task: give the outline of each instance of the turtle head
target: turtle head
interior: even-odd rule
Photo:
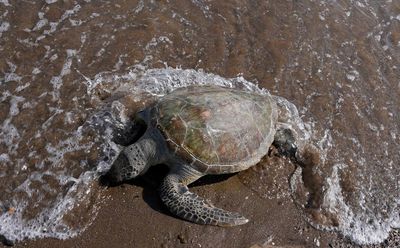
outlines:
[[[279,153],[292,159],[295,159],[297,150],[297,146],[296,144],[294,135],[292,130],[291,129],[287,129],[281,128],[276,131],[274,138],[274,144],[278,149]]]
[[[149,167],[153,165],[158,164],[164,161],[165,142],[163,142],[163,138],[156,128],[152,128],[147,130],[143,136],[136,142],[130,145],[123,148],[121,152],[116,159],[113,164],[106,176],[112,182],[119,182],[131,179],[143,174],[147,171]]]
[[[145,166],[144,163],[130,163],[129,159],[126,153],[125,152],[126,147],[118,156],[114,162],[111,168],[108,172],[106,176],[108,180],[115,183],[116,182],[120,182],[128,180],[134,178],[139,175],[143,171]]]

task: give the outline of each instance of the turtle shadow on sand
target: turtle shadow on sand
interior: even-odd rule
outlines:
[[[5,237],[2,235],[0,235],[0,244],[4,245],[5,246],[14,246],[14,243],[13,242],[9,240]]]
[[[142,199],[154,210],[172,217],[176,218],[176,215],[172,214],[162,202],[158,192],[161,182],[165,178],[169,171],[168,165],[163,164],[159,164],[149,168],[149,170],[142,176],[131,179],[127,181],[120,181],[118,182],[110,179],[108,173],[100,177],[99,182],[102,186],[115,187],[123,186],[125,184],[137,186],[143,188]],[[125,129],[114,129],[114,137],[113,141],[117,144],[123,146],[128,146],[138,141],[144,134],[147,128],[147,124],[139,119],[132,122],[125,126]],[[192,187],[196,187],[221,182],[237,174],[236,172],[231,174],[215,175],[207,175],[189,185]]]
[[[100,176],[100,184],[104,186],[113,187],[121,187],[125,184],[132,185],[143,188],[142,194],[142,198],[152,209],[156,211],[170,216],[176,218],[177,216],[170,212],[166,206],[162,202],[159,195],[158,190],[163,178],[168,174],[169,170],[168,166],[163,164],[159,164],[150,168],[143,176],[132,179],[128,181],[122,182],[116,182],[108,178],[108,175]],[[192,187],[198,187],[213,184],[224,181],[237,174],[236,172],[231,174],[215,175],[207,175],[189,185]]]
[[[271,145],[275,142],[281,154],[295,158],[300,140],[297,130],[301,130],[295,118],[299,116],[296,107],[283,98],[235,89],[213,86],[194,86],[178,89],[160,99],[155,105],[136,114],[134,122],[138,121],[143,124],[141,131],[136,133],[135,138],[125,138],[124,131],[116,137],[115,142],[125,146],[116,158],[106,176],[109,182],[118,182],[128,181],[137,177],[146,180],[145,174],[155,175],[156,182],[163,182],[159,185],[152,184],[152,188],[157,188],[163,204],[154,205],[153,197],[147,197],[146,186],[143,195],[144,200],[153,208],[158,209],[158,205],[164,205],[176,216],[196,223],[223,226],[233,226],[246,224],[249,220],[240,214],[215,207],[210,201],[202,198],[189,190],[188,185],[198,181],[194,186],[223,179],[234,173],[245,170],[259,162],[268,152]],[[165,173],[160,173],[164,170],[156,169],[154,173],[146,173],[151,167],[160,164],[168,165],[169,170]],[[202,178],[207,175],[220,175],[216,176]]]

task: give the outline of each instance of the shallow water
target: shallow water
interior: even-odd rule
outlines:
[[[307,162],[297,168],[287,189],[268,190],[260,188],[254,190],[266,198],[291,194],[305,218],[314,226],[326,230],[336,230],[359,244],[383,242],[391,229],[400,227],[399,205],[400,163],[399,145],[400,117],[400,1],[393,1],[194,1],[62,1],[52,0],[32,2],[1,0],[0,5],[0,155],[0,234],[12,240],[40,237],[69,238],[84,230],[95,217],[102,188],[97,185],[98,176],[106,172],[119,148],[112,140],[123,143],[136,132],[129,121],[134,112],[150,104],[159,97],[175,88],[193,84],[214,84],[262,92],[257,85],[287,99],[296,105],[310,135],[309,143],[315,145],[315,151],[304,155]]]

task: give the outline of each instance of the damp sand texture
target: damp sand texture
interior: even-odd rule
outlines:
[[[214,1],[149,1],[18,1],[2,0],[0,4],[0,189],[0,234],[20,246],[35,247],[51,245],[63,247],[75,245],[104,247],[112,242],[120,246],[163,247],[225,247],[250,247],[256,244],[306,247],[348,244],[350,246],[382,243],[384,247],[396,247],[397,229],[400,225],[399,208],[400,157],[399,153],[400,73],[400,3],[396,1]],[[99,176],[107,171],[120,147],[114,143],[116,130],[126,135],[126,125],[135,112],[152,103],[159,97],[178,87],[207,83],[251,90],[267,89],[271,94],[282,96],[297,106],[301,118],[311,135],[309,140],[317,146],[319,157],[310,156],[311,166],[298,166],[271,153],[256,167],[223,180],[207,179],[203,184],[195,185],[193,191],[222,207],[234,208],[254,221],[236,229],[218,229],[190,224],[170,216],[154,193],[159,181],[156,175],[147,180],[110,188],[99,185]]]

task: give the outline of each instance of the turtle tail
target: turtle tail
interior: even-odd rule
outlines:
[[[237,213],[226,211],[222,209],[214,207],[213,205],[197,195],[189,191],[188,187],[182,182],[187,182],[187,178],[183,178],[182,175],[176,174],[167,175],[162,184],[160,190],[161,199],[171,212],[181,218],[195,223],[222,226],[232,226],[241,225],[247,223],[248,219]]]

